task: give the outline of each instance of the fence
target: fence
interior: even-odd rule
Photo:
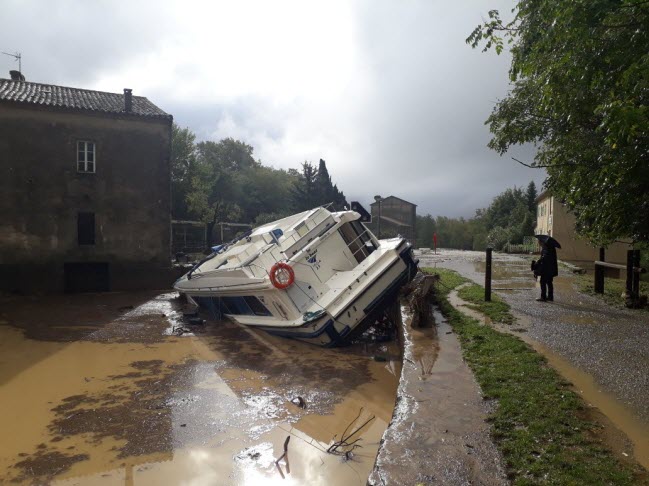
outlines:
[[[628,296],[629,302],[633,305],[640,300],[640,274],[647,271],[640,266],[641,255],[639,250],[627,250],[627,262],[626,266],[617,264],[609,263],[605,261],[605,252],[604,248],[600,248],[599,260],[595,261],[594,284],[594,289],[596,293],[604,293],[604,286],[605,268],[612,268],[622,270],[626,270],[626,295]]]
[[[523,254],[538,253],[540,250],[538,239],[533,236],[525,236],[522,244],[515,244],[509,243],[505,244],[503,250],[507,253],[514,253]]]
[[[206,232],[206,226],[204,222],[172,220],[172,255],[180,252],[185,253],[198,253],[203,252],[206,248],[207,235]]]

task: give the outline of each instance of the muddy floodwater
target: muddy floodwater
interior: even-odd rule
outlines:
[[[0,305],[0,483],[61,485],[258,484],[365,484],[373,466],[381,438],[392,416],[401,367],[398,344],[369,342],[330,350],[267,335],[226,322],[208,322],[201,327],[184,324],[176,294],[107,294],[46,297],[1,297]],[[367,422],[355,436],[361,446],[346,457],[327,453],[327,448],[348,426],[357,427]],[[193,332],[177,336],[173,330],[181,325]],[[277,464],[288,436],[288,456]]]

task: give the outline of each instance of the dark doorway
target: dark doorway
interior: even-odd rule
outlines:
[[[82,263],[64,263],[65,285],[65,293],[95,292],[110,291],[109,264],[104,262],[84,262]]]

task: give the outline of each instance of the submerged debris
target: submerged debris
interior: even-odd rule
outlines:
[[[356,443],[362,439],[359,438],[349,442],[349,439],[355,435],[375,418],[375,416],[370,417],[367,421],[348,435],[346,435],[349,429],[361,416],[363,409],[361,406],[358,414],[355,419],[350,422],[343,432],[339,441],[335,441],[327,450],[328,453],[347,456],[347,454],[352,452],[355,448],[363,447],[359,444]],[[339,448],[348,448],[344,451],[339,451]]]
[[[307,408],[306,407],[306,403],[304,399],[300,396],[297,396],[291,400],[291,403],[303,409]]]
[[[284,472],[282,470],[279,463],[283,458],[286,466],[286,474],[290,474],[290,466],[288,458],[288,446],[290,439],[290,434],[286,439],[284,443],[283,449],[284,451],[282,455],[274,462],[283,479],[285,478]]]
[[[434,275],[426,274],[419,272],[403,292],[403,296],[413,313],[411,324],[412,328],[421,327],[431,327],[434,321],[430,304],[431,298],[434,293],[435,284],[439,281],[439,275]]]

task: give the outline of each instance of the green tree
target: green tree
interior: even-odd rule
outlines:
[[[433,240],[433,236],[436,231],[436,223],[434,218],[429,214],[424,216],[418,215],[416,217],[416,245],[420,248],[432,248],[434,245]]]
[[[525,197],[527,204],[528,209],[531,213],[536,214],[536,199],[538,196],[537,190],[534,181],[531,181],[529,184],[525,193]]]
[[[171,208],[171,214],[173,219],[190,219],[190,213],[187,202],[187,197],[191,189],[191,182],[192,178],[196,173],[196,157],[195,134],[187,128],[182,129],[177,125],[173,123],[172,130],[171,157],[170,163],[171,167],[171,195],[172,199]]]
[[[196,163],[196,172],[191,181],[191,189],[187,197],[188,208],[194,215],[207,224],[207,230],[211,244],[211,237],[215,224],[219,222],[239,222],[243,212],[237,197],[240,193],[237,183],[237,172],[244,168],[250,169],[258,166],[252,157],[252,147],[244,143],[230,139],[225,139],[219,142],[206,141],[198,143],[196,147],[197,158]]]
[[[341,210],[348,205],[344,194],[338,189],[336,185],[332,183],[332,180],[324,160],[320,159],[316,175],[315,176],[315,188],[317,195],[317,205],[325,205],[331,203],[334,210]]]
[[[321,205],[321,194],[317,182],[317,169],[310,163],[306,161],[302,164],[302,172],[293,171],[297,178],[297,181],[293,189],[292,194],[293,205],[296,211],[304,211]]]
[[[510,77],[513,86],[507,97],[498,102],[487,122],[493,135],[489,146],[503,155],[512,145],[534,143],[539,149],[531,166],[547,168],[546,187],[575,213],[578,230],[595,244],[607,244],[624,235],[642,243],[649,241],[649,129],[649,2],[642,0],[518,0],[511,23],[503,21],[498,11],[489,11],[489,20],[475,29],[466,41],[474,47],[484,43],[484,50],[494,48],[499,54],[507,41],[511,46],[512,59]]]

